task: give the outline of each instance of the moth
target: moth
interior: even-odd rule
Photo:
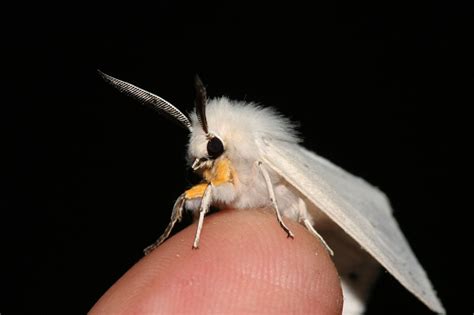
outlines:
[[[284,217],[300,222],[325,245],[331,255],[335,252],[333,259],[340,274],[344,297],[344,314],[363,314],[370,289],[377,276],[380,264],[390,272],[401,284],[435,312],[441,313],[445,312],[424,270],[413,253],[393,216],[391,207],[386,195],[375,187],[301,146],[293,123],[270,107],[262,107],[255,104],[231,100],[225,97],[208,99],[205,87],[197,76],[195,81],[196,95],[194,111],[187,116],[170,103],[156,95],[98,71],[105,80],[120,91],[144,104],[150,105],[188,130],[189,136],[187,159],[193,171],[202,176],[202,182],[183,192],[175,202],[169,224],[159,239],[145,250],[146,255],[167,239],[176,223],[182,219],[184,208],[197,214],[197,228],[192,248],[198,248],[205,216],[211,206],[239,209],[267,207],[273,209],[278,223],[288,238],[294,238],[293,234],[284,221]]]

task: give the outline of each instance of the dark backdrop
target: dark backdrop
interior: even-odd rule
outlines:
[[[463,149],[472,145],[471,136],[466,137],[469,118],[462,108],[473,103],[465,98],[472,89],[470,9],[452,4],[348,4],[338,3],[307,7],[280,7],[178,5],[163,1],[153,8],[81,7],[33,7],[4,10],[10,18],[3,25],[4,80],[0,118],[4,137],[2,149],[4,187],[1,193],[1,228],[0,313],[85,313],[103,292],[142,256],[142,249],[156,239],[166,226],[174,200],[189,184],[184,161],[187,133],[154,112],[117,93],[97,76],[96,68],[154,92],[186,111],[193,107],[193,75],[199,72],[211,96],[223,95],[270,105],[298,122],[307,147],[380,187],[390,196],[398,221],[448,310],[472,312],[472,290],[458,288],[463,283],[472,281],[471,230],[461,228],[473,206],[460,201],[462,185],[453,178],[455,173],[464,174]],[[369,306],[369,314],[408,313],[429,314],[428,310],[387,274],[382,275]]]

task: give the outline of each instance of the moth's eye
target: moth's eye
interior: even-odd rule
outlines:
[[[215,137],[214,137],[210,139],[207,144],[207,148],[208,154],[210,158],[214,159],[220,156],[224,151],[224,147],[222,142],[219,138]]]

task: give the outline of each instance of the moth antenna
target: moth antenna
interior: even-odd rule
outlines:
[[[206,134],[207,136],[208,134],[208,128],[206,116],[206,112],[207,94],[206,89],[203,83],[198,75],[196,73],[195,80],[195,87],[196,93],[195,104],[197,117],[200,124]]]
[[[98,70],[98,72],[104,80],[110,84],[124,94],[133,98],[145,105],[150,105],[164,115],[174,121],[179,123],[179,124],[187,129],[191,132],[192,130],[192,126],[189,118],[174,106],[170,103],[162,98],[156,95],[146,91],[136,86],[108,75]]]

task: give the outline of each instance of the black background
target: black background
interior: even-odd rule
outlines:
[[[301,8],[294,4],[259,7],[252,5],[179,5],[172,2],[157,2],[154,7],[50,7],[6,8],[3,28],[3,89],[0,117],[4,138],[2,149],[4,187],[1,194],[1,232],[0,314],[35,313],[85,313],[108,287],[142,256],[142,249],[156,239],[166,226],[174,200],[189,184],[184,158],[187,133],[153,111],[119,94],[97,76],[97,69],[152,91],[188,112],[193,104],[193,75],[199,72],[211,96],[225,95],[276,107],[279,111],[300,123],[305,146],[380,187],[390,196],[398,221],[450,313],[472,313],[472,290],[459,287],[465,283],[472,283],[471,230],[462,227],[473,205],[462,201],[463,187],[453,174],[468,176],[463,151],[472,145],[466,106],[472,106],[472,56],[470,51],[472,10],[454,3],[404,4],[397,2],[380,4],[332,3]],[[431,313],[386,273],[378,283],[369,306],[369,314]]]

